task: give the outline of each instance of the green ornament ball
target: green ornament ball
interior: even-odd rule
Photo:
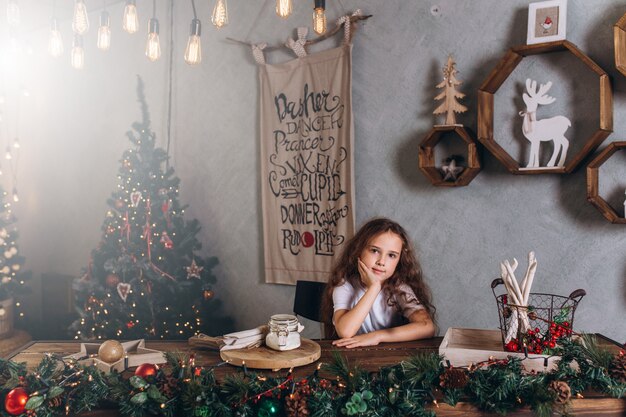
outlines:
[[[280,416],[282,411],[282,406],[280,401],[276,399],[272,398],[264,398],[259,404],[257,413],[257,417],[273,417]]]

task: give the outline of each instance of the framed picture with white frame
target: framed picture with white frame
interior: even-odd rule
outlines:
[[[548,1],[535,2],[529,4],[527,44],[534,44],[562,40],[566,39],[567,1],[568,0],[550,0]]]

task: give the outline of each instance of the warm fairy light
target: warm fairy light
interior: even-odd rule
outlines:
[[[74,11],[72,22],[72,28],[75,33],[81,35],[85,34],[89,28],[88,14],[84,0],[75,0]]]
[[[63,43],[61,34],[58,28],[58,22],[56,18],[53,18],[51,22],[51,28],[50,35],[48,43],[48,51],[51,56],[56,58],[63,54]]]
[[[7,9],[7,22],[9,26],[15,28],[19,26],[21,19],[19,6],[17,0],[8,0]]]
[[[325,12],[324,8],[317,8],[317,6],[314,10],[313,21],[313,28],[316,33],[321,35],[326,32],[326,19]]]
[[[84,68],[84,52],[82,36],[75,34],[71,54],[71,64],[74,69],[80,70]]]
[[[102,11],[100,17],[100,25],[98,30],[97,45],[98,49],[105,51],[110,49],[111,41],[110,14],[106,11]]]
[[[161,51],[159,37],[159,21],[155,18],[151,18],[149,21],[149,30],[145,53],[149,60],[153,62],[159,59],[161,55]]]
[[[139,24],[137,11],[136,4],[135,0],[127,0],[124,11],[123,20],[123,28],[127,33],[132,34],[137,32],[139,28]]]
[[[215,27],[220,28],[228,24],[228,14],[226,0],[216,0],[216,3],[214,7],[211,19],[212,23]]]
[[[191,25],[190,34],[185,52],[184,57],[185,62],[190,65],[196,65],[200,63],[202,59],[201,52],[201,24],[200,20],[193,18]]]
[[[292,11],[292,0],[276,0],[276,13],[279,17],[283,18],[287,18],[291,15]]]

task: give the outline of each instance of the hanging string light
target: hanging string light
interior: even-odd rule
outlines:
[[[72,67],[78,70],[83,69],[84,65],[84,56],[83,39],[81,35],[75,33],[72,46],[71,55],[71,63]]]
[[[72,28],[75,34],[82,35],[88,31],[89,27],[89,23],[87,10],[85,5],[84,0],[75,0],[74,11],[72,22]]]
[[[18,194],[17,189],[15,186],[12,191],[12,198],[15,203],[19,202],[19,198]]]
[[[100,25],[98,30],[97,45],[98,49],[105,51],[110,49],[111,41],[110,15],[107,10],[103,10],[100,15]]]
[[[161,52],[159,36],[159,23],[156,17],[156,0],[153,0],[153,17],[149,20],[148,31],[148,38],[145,53],[149,60],[153,62],[159,59],[161,55]]]
[[[220,28],[228,24],[228,14],[226,0],[216,0],[216,1],[211,18],[212,24],[219,29]]]
[[[201,23],[197,16],[195,5],[195,1],[191,0],[193,11],[194,17],[191,23],[190,34],[184,56],[185,62],[190,65],[196,65],[200,63],[202,58],[201,55]]]
[[[7,22],[10,27],[15,28],[19,26],[21,21],[20,9],[19,8],[18,0],[8,0],[7,7]]]
[[[123,28],[127,33],[132,34],[137,32],[139,28],[138,13],[137,15],[136,0],[127,0],[124,11],[123,20]]]
[[[276,14],[280,17],[285,19],[289,17],[291,15],[292,11],[292,0],[276,0]]]
[[[315,3],[313,19],[313,28],[316,33],[321,35],[326,32],[326,27],[325,4],[325,0],[315,0]]]
[[[48,44],[48,51],[51,56],[56,58],[62,55],[63,51],[63,42],[61,34],[58,28],[58,21],[56,17],[53,17],[51,21],[51,30],[49,39]]]

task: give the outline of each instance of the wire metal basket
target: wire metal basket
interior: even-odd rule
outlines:
[[[500,277],[492,281],[491,288],[497,303],[500,326],[503,346],[506,347],[506,337],[513,322],[520,323],[526,319],[535,333],[537,328],[540,334],[547,334],[551,324],[557,321],[562,323],[567,322],[569,329],[573,329],[574,316],[578,304],[586,294],[585,289],[578,289],[574,291],[567,297],[553,294],[541,293],[529,293],[528,306],[520,306],[510,303],[506,293],[500,294],[496,294],[496,288],[500,285],[504,285],[504,281]],[[522,330],[523,326],[519,325],[516,336],[518,340],[522,340],[523,333]]]

